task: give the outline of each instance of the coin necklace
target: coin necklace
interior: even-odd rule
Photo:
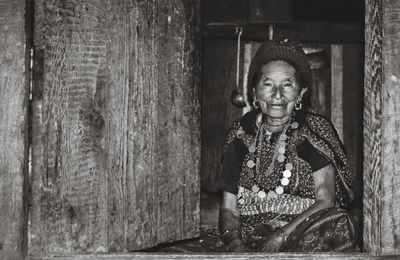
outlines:
[[[290,126],[294,130],[298,128],[300,125],[296,122],[289,122],[284,128],[279,137],[275,145],[274,153],[270,164],[267,171],[266,176],[270,175],[274,169],[275,161],[277,161],[280,163],[284,163],[287,159],[285,155],[286,153],[286,142],[285,142],[288,138],[287,131]],[[262,142],[264,134],[264,127],[261,123],[256,135],[254,144],[249,146],[249,153],[255,153],[256,162],[250,159],[247,163],[247,167],[251,168],[251,169],[255,167],[255,171],[254,180],[259,175],[260,159],[259,155],[260,155],[261,146],[260,143]],[[282,171],[282,177],[280,181],[280,185],[277,186],[274,191],[270,190],[268,193],[269,196],[274,196],[283,194],[285,188],[290,182],[290,178],[292,174],[293,164],[288,161],[285,165],[285,170]],[[257,194],[258,197],[262,199],[266,197],[267,193],[263,190],[255,183],[252,187],[252,191]]]

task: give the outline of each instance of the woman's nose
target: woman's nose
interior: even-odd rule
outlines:
[[[280,100],[282,97],[281,88],[279,87],[275,87],[274,89],[273,96],[271,96],[275,99]]]

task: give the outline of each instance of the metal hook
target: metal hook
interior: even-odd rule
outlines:
[[[236,26],[235,31],[236,31],[236,35],[237,33],[240,37],[241,33],[242,35],[243,29],[241,26]]]

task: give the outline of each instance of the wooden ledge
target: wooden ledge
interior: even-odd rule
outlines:
[[[363,253],[349,254],[351,253],[317,253],[313,254],[299,253],[272,253],[268,254],[254,253],[248,253],[236,254],[232,253],[220,254],[180,254],[176,253],[172,254],[160,253],[132,253],[130,254],[127,253],[123,254],[105,254],[83,255],[55,256],[57,255],[49,256],[28,256],[27,260],[77,260],[92,260],[96,259],[107,260],[105,259],[114,260],[143,259],[197,259],[231,259],[240,260],[271,259],[282,260],[297,259],[318,260],[323,259],[342,260],[383,259],[387,260],[392,259],[400,259],[400,255],[391,255],[373,256]]]

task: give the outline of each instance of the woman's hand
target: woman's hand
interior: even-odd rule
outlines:
[[[226,251],[228,252],[243,253],[247,252],[251,252],[251,250],[244,245],[242,241],[238,238],[233,240],[228,244],[226,246]]]
[[[261,252],[279,252],[280,249],[285,242],[285,235],[282,229],[278,229],[272,234],[271,234],[263,244],[261,248]]]

